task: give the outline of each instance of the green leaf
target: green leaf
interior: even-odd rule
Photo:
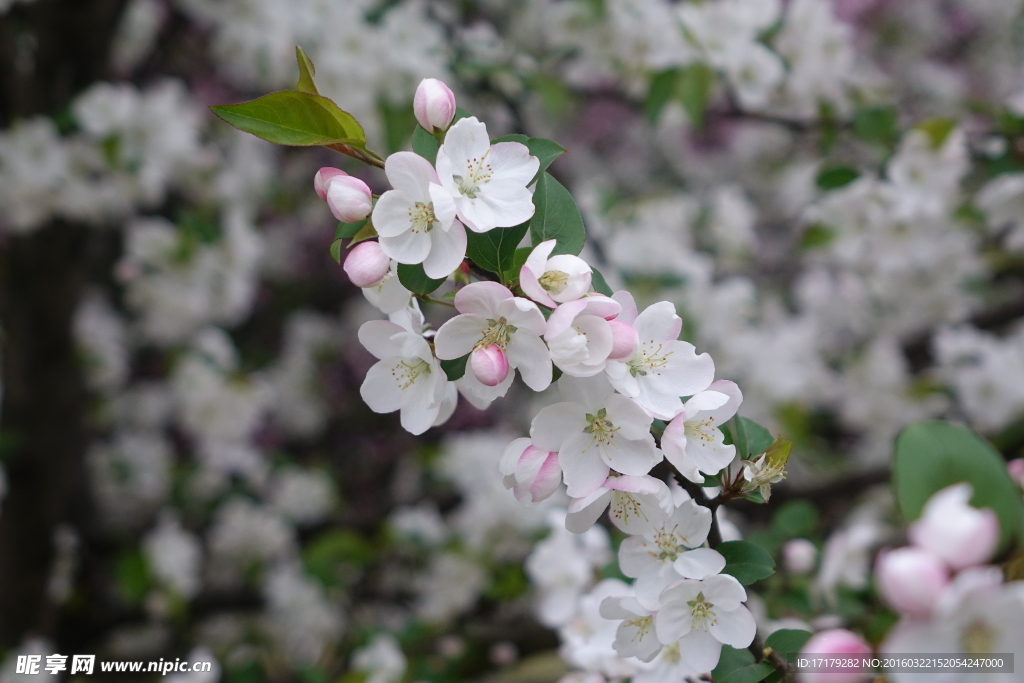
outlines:
[[[432,279],[426,276],[422,264],[399,264],[397,270],[400,282],[407,289],[415,293],[425,295],[435,291],[445,280],[444,278],[440,279]]]
[[[772,522],[773,527],[788,538],[805,537],[813,533],[817,526],[819,518],[818,511],[812,503],[806,500],[797,500],[785,504],[776,512]]]
[[[679,96],[683,106],[695,127],[699,129],[703,124],[704,113],[709,103],[715,81],[714,71],[708,66],[702,63],[695,63],[686,67],[682,72],[678,87]]]
[[[370,218],[352,223],[339,222],[335,235],[335,239],[350,239],[360,232]]]
[[[331,530],[323,533],[311,541],[303,551],[303,562],[308,573],[327,586],[334,586],[341,582],[342,574],[340,565],[345,564],[364,567],[372,562],[375,554],[372,546],[358,534],[347,530]]]
[[[115,572],[117,586],[123,598],[132,605],[140,603],[148,592],[152,582],[150,571],[145,556],[137,550],[129,550],[120,555],[116,561]]]
[[[895,108],[890,106],[873,106],[859,109],[855,112],[853,122],[854,133],[863,140],[870,142],[887,146],[894,145],[899,138],[898,121],[898,114]]]
[[[968,482],[973,486],[972,505],[979,508],[992,508],[999,517],[1001,529],[1001,546],[1005,548],[1011,538],[1021,530],[1022,505],[1019,493],[1007,472],[1004,459],[985,441],[964,427],[938,421],[923,421],[911,425],[902,431],[897,439],[893,467],[893,484],[898,504],[906,519],[911,522],[920,516],[925,504],[934,493],[955,483]]]
[[[513,255],[512,265],[504,273],[505,280],[510,281],[518,279],[522,268],[532,251],[530,247],[517,248]]]
[[[799,249],[804,250],[811,249],[827,245],[834,241],[838,232],[834,229],[819,223],[814,223],[807,227],[799,243]]]
[[[744,667],[733,671],[723,678],[712,678],[717,683],[744,683],[759,683],[776,671],[770,663],[763,662]]]
[[[537,183],[533,199],[536,211],[529,224],[532,243],[535,246],[547,240],[556,239],[556,246],[551,255],[562,254],[578,255],[584,246],[586,236],[582,217],[574,200],[568,191],[549,173],[543,173]]]
[[[498,274],[502,274],[513,267],[514,263],[515,251],[525,235],[529,227],[529,222],[517,226],[506,228],[496,228],[484,233],[477,233],[467,229],[467,256],[476,264],[487,270]]]
[[[757,456],[765,452],[774,442],[774,438],[768,430],[754,421],[744,417],[736,416],[722,430],[728,429],[728,442],[736,445],[740,457],[747,460],[752,456]]]
[[[450,381],[456,381],[465,375],[467,363],[469,358],[469,353],[464,356],[453,360],[440,360],[440,366]]]
[[[826,168],[819,172],[815,181],[818,188],[826,191],[840,188],[847,185],[857,179],[860,175],[858,171],[852,168],[844,166]]]
[[[651,123],[656,123],[662,112],[671,100],[677,96],[677,89],[680,82],[680,70],[673,68],[656,74],[651,82],[645,104],[645,111]]]
[[[382,97],[378,103],[378,110],[384,130],[386,146],[389,154],[405,149],[410,141],[410,131],[418,128],[411,103],[397,106],[391,104],[387,99]]]
[[[767,639],[765,645],[778,653],[785,659],[787,655],[799,653],[812,634],[808,631],[797,629],[781,629],[772,633]]]
[[[377,233],[370,217],[363,225],[353,236],[347,248],[351,248],[360,242],[377,237]]]
[[[299,79],[295,89],[299,91],[315,94],[319,94],[314,81],[315,68],[312,62],[300,46],[296,46],[296,58],[299,70]]]
[[[744,585],[748,585],[772,575],[775,571],[775,563],[771,556],[764,550],[755,544],[745,541],[728,541],[714,548],[726,558],[726,565],[722,572],[733,576]]]
[[[950,118],[942,118],[936,117],[923,120],[916,125],[914,128],[925,132],[928,136],[934,149],[940,148],[945,142],[948,136],[957,125],[957,120]]]
[[[412,143],[413,151],[420,156],[428,160],[431,164],[435,164],[440,143],[437,138],[420,126],[417,126],[412,137]]]
[[[343,239],[335,239],[331,244],[329,248],[329,252],[331,256],[339,265],[342,263],[341,252],[343,243]]]
[[[610,297],[613,293],[613,291],[606,281],[602,274],[597,269],[592,267],[592,290]]]
[[[210,108],[215,114],[236,128],[276,144],[291,146],[313,146],[339,143],[361,148],[365,147],[365,133],[357,121],[328,98],[306,92],[292,91],[283,91],[266,95],[255,100],[234,105],[217,105]]]

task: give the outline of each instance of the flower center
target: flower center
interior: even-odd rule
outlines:
[[[655,347],[653,342],[647,342],[641,346],[636,355],[627,363],[630,373],[633,377],[644,376],[654,371],[657,375],[656,369],[667,367],[668,357],[674,352],[670,351],[666,352],[663,344],[659,344]]]
[[[411,230],[415,233],[424,232],[429,232],[432,228],[437,220],[434,211],[433,203],[429,202],[425,203],[421,202],[417,202],[408,211],[409,219],[412,226]]]
[[[662,560],[675,561],[680,553],[686,550],[685,544],[686,539],[681,539],[675,531],[668,531],[662,528],[655,535],[655,544],[659,547],[661,551],[657,558]]]
[[[569,274],[562,271],[555,270],[553,271],[547,271],[537,280],[543,289],[552,294],[559,294],[563,292],[568,284],[569,278]]]
[[[431,370],[430,366],[424,359],[416,359],[412,361],[402,360],[397,365],[392,368],[392,374],[399,386],[402,390],[406,389],[415,383],[418,377],[422,374],[430,374]]]
[[[691,610],[692,619],[691,626],[692,630],[707,630],[707,621],[712,625],[717,624],[712,604],[707,601],[701,591],[695,599],[687,603]]]
[[[480,186],[489,182],[492,174],[492,169],[487,160],[490,149],[480,158],[473,158],[468,161],[467,168],[467,175],[452,175],[461,194],[471,199],[476,199],[480,190]]]
[[[613,425],[606,417],[606,408],[601,408],[596,415],[590,414],[585,415],[588,425],[583,431],[592,435],[592,441],[590,445],[607,446],[615,444],[613,441],[615,433],[621,428]]]
[[[996,633],[988,624],[979,619],[975,619],[968,624],[961,636],[961,643],[964,651],[973,654],[988,654],[992,653],[996,638]]]
[[[483,332],[481,340],[477,343],[475,349],[484,348],[493,344],[498,345],[502,351],[505,351],[510,339],[511,335],[515,333],[518,328],[508,323],[506,317],[502,317],[497,320],[491,319],[487,320],[488,326]]]
[[[613,498],[610,508],[609,515],[620,520],[623,526],[628,525],[631,517],[634,517],[639,520],[649,521],[648,517],[645,513],[639,501],[627,492],[614,491]]]
[[[673,643],[664,647],[662,651],[662,660],[667,663],[673,664],[678,663],[681,659],[678,642]]]
[[[684,433],[687,438],[697,439],[709,444],[714,442],[716,438],[714,423],[714,417],[709,417],[703,420],[692,420],[684,423]]]
[[[625,626],[632,627],[636,630],[631,640],[634,642],[642,641],[651,630],[653,626],[653,616],[636,617],[625,622]]]

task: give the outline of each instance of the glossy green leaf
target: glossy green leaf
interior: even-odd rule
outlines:
[[[788,538],[805,537],[811,535],[815,530],[818,524],[819,516],[817,509],[809,500],[797,500],[784,504],[775,514],[772,521],[773,528]]]
[[[715,75],[713,69],[702,63],[695,63],[686,67],[682,72],[678,87],[679,97],[683,106],[695,127],[700,128],[703,124],[704,113],[710,101],[715,81]]]
[[[350,239],[356,235],[365,225],[369,219],[366,219],[351,223],[339,222],[335,235],[335,239]]]
[[[845,186],[857,179],[860,175],[858,171],[852,168],[843,166],[826,168],[819,172],[815,181],[818,188],[826,191],[840,188]]]
[[[511,267],[505,271],[504,276],[506,281],[510,281],[518,279],[522,268],[532,251],[532,247],[523,247],[515,250]]]
[[[365,146],[365,135],[363,129],[353,117],[327,98],[307,92],[293,91],[283,91],[266,95],[255,100],[234,105],[219,105],[211,107],[212,111],[234,127],[276,144],[291,146],[313,146],[339,143],[361,148]]]
[[[467,229],[467,256],[476,264],[488,271],[500,274],[513,268],[515,251],[525,235],[529,227],[529,222],[514,227],[506,228],[496,228],[485,233],[477,233]]]
[[[730,541],[718,545],[715,549],[726,558],[726,566],[721,572],[733,576],[744,585],[748,585],[772,575],[775,571],[775,563],[771,556],[765,550],[754,544],[746,541]]]
[[[315,68],[312,62],[301,47],[296,46],[296,58],[299,70],[299,79],[296,86],[296,90],[314,94],[319,94],[314,81]]]
[[[789,655],[799,653],[812,634],[808,631],[797,629],[781,629],[772,633],[767,639],[765,644],[777,653],[784,659]]]
[[[734,670],[722,678],[716,677],[712,679],[717,683],[758,683],[764,680],[776,670],[768,663],[763,662],[750,665]]]
[[[440,361],[440,366],[445,373],[449,381],[456,381],[465,375],[467,363],[469,358],[469,354],[454,360],[444,360]]]
[[[1001,521],[1001,544],[1004,548],[1012,537],[1020,532],[1023,510],[1020,496],[1007,472],[1004,459],[991,445],[964,427],[939,421],[922,421],[908,427],[897,437],[893,469],[893,484],[898,504],[905,518],[911,522],[919,517],[926,503],[937,491],[959,482],[969,482],[973,488],[972,506],[993,509]]]
[[[335,239],[331,244],[329,248],[329,252],[332,258],[340,265],[342,262],[342,248],[344,240],[342,239]]]
[[[436,137],[418,125],[414,131],[412,138],[412,146],[415,153],[427,160],[432,164],[436,164],[436,158],[440,143]]]
[[[612,297],[613,291],[606,281],[602,274],[597,269],[592,267],[592,283],[591,288],[597,292]]]
[[[752,456],[757,456],[765,452],[773,443],[775,439],[767,429],[752,420],[744,417],[736,416],[724,426],[722,431],[726,432],[727,442],[736,445],[737,451],[741,458],[748,459]]]
[[[407,289],[414,293],[425,295],[435,291],[440,285],[444,283],[445,279],[432,279],[426,276],[422,264],[409,265],[407,264],[399,264],[397,270],[400,282]]]
[[[712,680],[716,683],[757,683],[769,675],[774,670],[770,665],[762,663],[756,663],[753,655],[747,650],[724,645],[722,649],[718,664],[712,672]]]
[[[367,219],[360,229],[352,236],[347,248],[351,248],[360,242],[377,237],[377,233],[371,219]]]
[[[555,239],[557,243],[552,254],[565,254],[578,255],[582,249],[585,242],[585,230],[581,214],[572,196],[550,173],[543,173],[537,183],[533,199],[536,211],[529,224],[532,243],[535,246],[547,240]]]

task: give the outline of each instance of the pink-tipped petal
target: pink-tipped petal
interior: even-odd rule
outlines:
[[[326,198],[329,208],[339,221],[351,223],[359,221],[367,217],[373,208],[371,190],[364,182],[356,178],[347,175],[343,176],[335,176],[329,183],[327,187]]]
[[[331,167],[321,167],[314,176],[314,188],[320,199],[326,201],[328,188],[332,179],[339,176],[348,176],[345,172],[339,169]]]
[[[616,320],[610,320],[608,323],[612,330],[613,345],[612,350],[608,357],[613,360],[618,360],[632,357],[636,350],[639,344],[639,337],[635,328],[630,324]]]

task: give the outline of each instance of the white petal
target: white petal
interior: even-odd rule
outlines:
[[[543,408],[534,418],[531,425],[530,434],[533,443],[536,447],[550,451],[558,451],[567,437],[575,433],[581,433],[587,424],[584,410],[577,404],[570,402],[561,402]]]
[[[630,440],[645,439],[650,437],[650,429],[652,422],[652,418],[644,412],[636,402],[624,396],[618,395],[612,395],[606,400],[607,417],[620,431],[616,433],[616,438],[622,437]]]
[[[383,236],[379,237],[379,243],[383,252],[400,263],[405,264],[416,264],[421,263],[428,257],[431,247],[431,239],[428,232],[415,232],[410,230],[399,235],[391,237]]]
[[[637,307],[634,298],[630,292],[624,290],[620,290],[612,294],[612,298],[622,306],[622,311],[615,319],[632,325],[638,315]]]
[[[478,233],[487,232],[497,227],[493,210],[482,198],[472,199],[461,195],[454,197],[458,216],[468,228]]]
[[[513,297],[512,292],[505,287],[495,282],[483,281],[470,284],[459,290],[454,301],[456,308],[462,313],[473,314],[485,319],[499,317],[498,308],[501,301]]]
[[[368,371],[360,389],[360,393],[364,401],[375,413],[388,413],[393,412],[401,407],[403,398],[403,391],[391,372],[394,365],[401,361],[401,358],[394,357],[382,360],[372,366]]]
[[[719,574],[705,579],[702,583],[706,599],[713,604],[718,605],[725,610],[734,610],[746,599],[746,591],[736,578],[727,574]]]
[[[545,333],[547,324],[543,315],[535,303],[521,297],[514,297],[500,302],[498,306],[498,314],[507,319],[510,324],[539,336]]]
[[[413,208],[416,200],[409,194],[400,190],[388,190],[378,199],[372,214],[372,222],[377,233],[382,237],[396,237],[409,231],[414,226],[409,213]]]
[[[714,378],[714,363],[709,354],[705,353],[699,355],[695,354],[695,347],[687,342],[673,342],[672,347],[673,352],[669,359],[668,364],[657,374],[661,380],[666,382],[675,396],[693,395],[708,388]]]
[[[690,632],[679,641],[679,646],[681,661],[695,671],[702,672],[709,672],[717,666],[721,653],[721,642],[708,632],[698,630]]]
[[[663,458],[656,447],[652,436],[648,434],[646,439],[634,440],[624,439],[616,436],[612,444],[600,449],[601,457],[608,466],[618,472],[629,475],[639,476],[647,474]]]
[[[558,453],[558,461],[562,469],[568,495],[575,498],[589,495],[601,487],[610,472],[608,467],[592,446],[592,435],[581,432],[569,434]]]
[[[619,565],[623,574],[629,577],[638,578],[647,574],[656,574],[665,563],[658,556],[660,550],[657,545],[650,542],[641,536],[630,536],[623,540],[619,549]]]
[[[489,159],[493,174],[497,178],[505,179],[520,184],[524,187],[529,184],[539,169],[539,159],[531,155],[525,144],[514,142],[502,142],[491,145]]]
[[[681,503],[671,515],[672,532],[680,541],[684,545],[690,548],[696,548],[704,543],[710,530],[712,519],[711,511],[707,508],[699,505],[690,499]]]
[[[651,531],[665,519],[666,513],[661,509],[657,496],[614,491],[610,505],[609,517],[613,524],[621,530],[633,535],[646,533]],[[623,477],[611,478],[604,484],[609,488],[611,483]]]
[[[393,339],[396,335],[400,335],[406,332],[401,326],[389,321],[374,320],[363,323],[358,332],[358,337],[361,344],[372,354],[380,360],[402,355],[402,347],[401,343]]]
[[[440,228],[446,231],[450,229],[456,218],[456,208],[453,196],[442,186],[432,183],[429,187],[429,197],[433,204],[434,215]]]
[[[448,231],[435,228],[428,233],[431,239],[431,246],[429,254],[423,262],[424,271],[428,277],[435,279],[446,278],[461,265],[465,257],[467,245],[467,239],[464,227],[456,221]]]
[[[699,548],[680,554],[673,564],[673,569],[686,579],[704,579],[710,576],[719,574],[726,564],[724,557],[716,551],[708,548]]]
[[[612,491],[605,488],[599,488],[588,496],[571,500],[566,519],[566,529],[572,533],[583,534],[592,527],[607,507],[612,497]]]
[[[756,624],[753,617],[746,607],[740,605],[737,609],[729,611],[716,611],[716,621],[710,625],[710,631],[719,641],[736,648],[744,648],[750,645],[756,633]]]
[[[495,227],[510,227],[522,224],[533,216],[535,212],[535,206],[533,202],[533,196],[527,187],[514,181],[499,178],[491,181],[484,186],[481,198],[484,203],[491,210]]]
[[[482,159],[489,151],[491,146],[486,126],[475,117],[466,117],[458,121],[447,131],[441,148],[453,163],[457,175],[470,159]]]
[[[481,341],[484,331],[487,327],[487,321],[477,315],[467,314],[455,316],[443,324],[434,337],[435,350],[440,360],[453,360],[459,358],[471,352],[476,344]]]
[[[728,402],[706,414],[707,417],[713,419],[716,426],[723,424],[733,417],[742,403],[743,398],[742,393],[738,386],[733,382],[725,380],[718,380],[710,385],[708,389],[728,396]]]
[[[506,347],[506,354],[511,367],[518,369],[523,380],[533,391],[542,391],[550,385],[552,377],[552,366],[547,347],[539,337],[524,328],[512,334]]]
[[[514,473],[518,462],[523,453],[531,443],[530,438],[522,437],[514,440],[507,446],[499,462],[499,471],[504,475],[509,475]]]
[[[682,320],[676,313],[675,305],[667,301],[662,301],[650,306],[640,313],[632,324],[637,331],[641,340],[652,340],[657,342],[676,341],[681,331]]]
[[[458,397],[458,392],[454,382],[443,381],[443,389],[438,412],[431,426],[438,426],[444,424],[452,415],[457,407]],[[438,367],[439,372],[442,372]]]

